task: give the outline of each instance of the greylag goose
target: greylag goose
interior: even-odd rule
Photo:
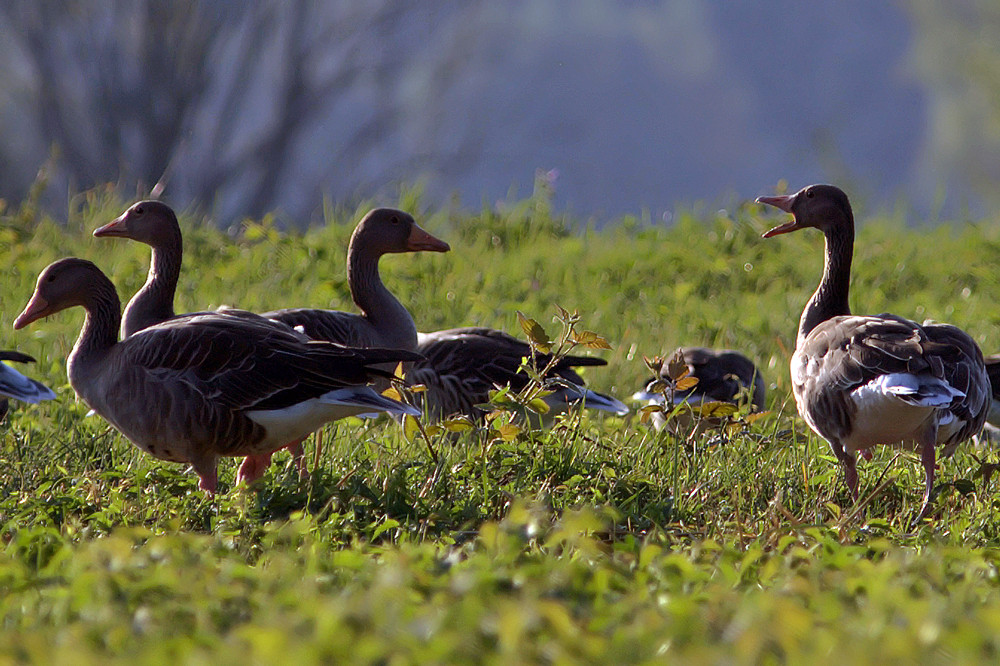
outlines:
[[[354,347],[381,347],[414,350],[417,344],[417,330],[410,313],[384,285],[380,277],[378,263],[383,254],[424,251],[445,252],[450,250],[450,246],[422,229],[409,214],[396,209],[380,208],[371,211],[362,219],[351,236],[347,256],[348,283],[352,298],[361,314],[333,310],[309,308],[288,308],[265,313],[264,316],[302,331],[312,339],[330,341]]]
[[[159,201],[148,200],[135,203],[113,221],[96,229],[92,234],[96,237],[118,237],[131,239],[149,245],[152,251],[147,280],[128,303],[122,316],[121,337],[126,338],[141,330],[168,320],[175,316],[173,302],[181,268],[183,249],[181,231],[174,211],[167,205]]]
[[[55,399],[56,395],[53,391],[39,382],[23,375],[13,368],[1,362],[10,361],[22,363],[31,363],[36,361],[29,355],[14,351],[0,351],[0,397],[0,421],[4,418],[8,410],[8,397],[35,404],[45,400]]]
[[[478,421],[486,413],[475,405],[489,402],[489,391],[509,385],[515,392],[524,389],[529,377],[518,370],[523,359],[531,354],[529,344],[498,330],[478,327],[466,327],[419,334],[417,350],[423,357],[406,377],[414,384],[422,384],[427,387],[426,392],[415,394],[429,416],[434,419],[461,414]],[[613,397],[585,388],[583,379],[572,368],[579,366],[604,366],[607,362],[600,358],[570,355],[564,358],[552,369],[555,381],[551,383],[552,394],[543,399],[551,409],[542,419],[546,422],[573,404],[582,403],[585,407],[625,415],[629,410],[626,405]],[[547,354],[537,354],[538,364],[542,368],[552,357]]]
[[[40,275],[30,301],[14,323],[15,330],[74,305],[86,309],[85,322],[66,364],[70,382],[79,397],[139,448],[162,460],[191,463],[200,478],[200,488],[213,493],[217,486],[216,466],[220,456],[249,456],[240,471],[247,482],[263,471],[254,462],[269,462],[270,453],[336,419],[366,411],[414,413],[414,409],[380,395],[365,384],[384,373],[372,365],[416,360],[417,355],[403,350],[351,349],[329,343],[309,341],[264,321],[220,312],[178,317],[143,330],[119,342],[120,303],[113,284],[92,262],[68,257],[49,265]]]
[[[862,316],[851,315],[848,298],[854,236],[854,216],[846,193],[831,185],[811,185],[792,195],[760,197],[756,200],[794,215],[793,220],[765,232],[766,238],[813,226],[824,233],[826,246],[824,271],[820,284],[802,312],[795,348],[790,364],[793,390],[799,413],[816,433],[826,440],[845,469],[845,479],[855,501],[859,495],[855,453],[869,451],[875,444],[897,444],[920,452],[925,474],[925,489],[920,517],[927,515],[935,474],[936,447],[941,444],[944,457],[952,454],[959,444],[977,434],[984,425],[990,401],[989,384],[981,351],[972,338],[954,326],[939,324],[921,325],[894,315]]]
[[[121,337],[126,338],[148,327],[173,319],[175,315],[173,303],[182,263],[183,249],[182,235],[176,215],[167,204],[154,200],[144,200],[134,204],[114,220],[94,230],[93,235],[99,238],[128,238],[151,246],[151,259],[146,282],[129,301],[122,316]],[[264,324],[286,329],[284,325],[243,310],[224,308],[225,312],[232,316],[248,318]],[[305,473],[301,441],[289,442],[286,447],[298,462],[301,472]],[[260,467],[262,459],[248,459],[247,464],[252,467]],[[305,334],[295,333],[305,339]]]
[[[694,406],[710,402],[724,402],[736,404],[745,396],[755,410],[763,408],[765,401],[765,385],[760,373],[752,361],[742,354],[732,350],[718,350],[701,347],[682,347],[673,352],[686,367],[689,376],[699,380],[693,387],[672,392],[673,405],[685,403]],[[668,363],[664,363],[659,378],[654,379],[632,396],[634,400],[663,405],[666,399],[664,393],[653,389],[656,382],[669,377]],[[651,418],[658,431],[666,425],[666,414],[656,411]]]

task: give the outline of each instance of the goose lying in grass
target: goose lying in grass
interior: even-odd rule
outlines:
[[[178,317],[142,330],[119,342],[120,302],[112,282],[91,262],[69,257],[49,265],[39,276],[33,296],[14,324],[15,330],[72,306],[82,306],[86,312],[84,324],[66,365],[70,383],[81,399],[143,451],[161,459],[192,464],[200,479],[199,487],[211,493],[217,489],[217,460],[224,456],[247,456],[237,480],[252,481],[262,473],[271,453],[330,421],[363,412],[416,413],[414,409],[380,395],[366,384],[386,373],[371,366],[417,360],[417,354],[400,350],[350,349],[329,343],[309,341],[261,319],[218,312]]]
[[[517,392],[523,389],[530,380],[526,374],[518,371],[523,358],[530,357],[531,350],[528,344],[498,330],[476,327],[466,327],[419,334],[418,352],[423,356],[408,375],[410,382],[427,386],[426,392],[416,394],[419,402],[433,420],[460,414],[475,420],[480,419],[487,413],[475,405],[488,403],[490,391],[506,386]],[[574,367],[607,365],[605,360],[593,357],[570,355],[560,360],[552,370],[550,386],[554,393],[544,398],[550,410],[542,419],[546,423],[559,413],[576,404],[589,408],[621,415],[627,414],[629,410],[625,404],[610,396],[587,389]],[[539,369],[548,364],[552,355],[539,353],[536,358]]]
[[[765,232],[766,238],[809,227],[821,230],[826,240],[824,273],[818,287],[802,312],[791,368],[793,390],[799,412],[815,432],[828,441],[845,471],[845,479],[854,499],[858,498],[857,452],[864,453],[877,444],[896,444],[919,451],[925,472],[925,489],[920,517],[926,516],[933,488],[937,446],[945,457],[953,453],[959,444],[980,432],[990,407],[990,387],[981,351],[971,337],[954,326],[940,324],[924,325],[890,314],[871,316],[852,315],[848,303],[850,275],[854,238],[854,219],[849,200],[841,190],[829,185],[813,185],[787,196],[760,197],[757,201],[794,215],[793,220]]]
[[[763,408],[765,401],[765,387],[763,379],[753,362],[741,353],[730,350],[717,350],[700,347],[684,347],[676,350],[671,358],[675,358],[685,366],[686,376],[698,380],[695,384],[687,388],[664,392],[657,390],[658,384],[671,383],[669,361],[663,364],[659,378],[653,379],[641,390],[632,395],[633,399],[654,404],[665,405],[668,395],[674,405],[685,403],[693,407],[712,402],[722,402],[738,404],[743,400],[749,399],[751,406],[756,410]],[[667,424],[666,414],[662,412],[654,412],[651,420],[658,431]]]
[[[56,397],[53,391],[39,382],[25,376],[13,368],[1,362],[8,361],[23,363],[32,363],[36,360],[29,355],[14,351],[0,351],[0,397],[0,421],[6,416],[8,409],[8,398],[13,398],[25,402],[36,404],[44,400],[50,400]]]

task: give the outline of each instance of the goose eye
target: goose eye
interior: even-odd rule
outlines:
[[[138,206],[133,209],[134,213],[138,215],[142,215],[144,211],[143,207],[142,206]]]
[[[398,216],[393,215],[390,219],[391,223],[394,224],[398,224],[400,220],[399,220]]]
[[[807,198],[813,198],[814,194],[815,193],[811,190],[807,190],[806,193],[805,192]]]

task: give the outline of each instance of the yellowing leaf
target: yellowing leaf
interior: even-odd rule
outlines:
[[[679,391],[684,391],[692,388],[697,385],[699,381],[697,377],[688,376],[684,376],[676,381],[675,388]]]
[[[551,345],[550,339],[539,323],[535,320],[526,316],[521,311],[516,312],[520,325],[531,343],[543,352],[549,352]]]
[[[510,423],[498,426],[494,426],[494,428],[501,438],[505,441],[511,441],[517,437],[521,433],[521,428],[514,424],[508,424]]]
[[[416,384],[409,387],[408,386],[408,390],[412,393],[422,393],[428,390],[425,384]]]
[[[575,335],[574,340],[575,343],[594,349],[600,349],[611,350],[612,348],[607,339],[592,331],[584,331]]]
[[[651,358],[643,355],[644,362],[654,375],[659,376],[661,371],[664,360],[662,357],[658,356]]]
[[[654,405],[647,405],[639,410],[640,423],[647,423],[653,414],[657,413],[661,413],[664,411],[661,405],[656,404]]]
[[[751,424],[758,420],[770,415],[771,411],[763,411],[761,412],[753,413],[746,416],[745,420],[747,424]]]
[[[738,410],[737,406],[730,403],[717,401],[705,403],[698,408],[702,417],[714,417],[716,418],[734,415]]]
[[[464,432],[474,429],[474,424],[467,416],[459,415],[442,421],[441,425],[450,432]]]
[[[390,386],[382,392],[382,395],[389,398],[397,401],[401,401],[402,397],[398,391],[395,387]]]
[[[413,442],[420,430],[419,422],[417,420],[414,416],[408,414],[404,416],[403,423],[403,431],[405,439],[409,442]]]
[[[401,380],[404,378],[404,374],[403,363],[399,362],[396,367],[394,371],[394,376]]]
[[[688,375],[690,371],[684,360],[682,352],[678,348],[670,357],[666,362],[668,375],[672,380],[676,381]]]
[[[659,379],[652,382],[647,386],[647,391],[654,393],[663,393],[667,389],[668,385],[665,381]]]
[[[432,424],[425,427],[424,431],[427,436],[432,437],[439,434],[444,430],[440,425]]]

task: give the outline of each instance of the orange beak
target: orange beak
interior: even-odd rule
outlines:
[[[411,229],[406,246],[408,251],[423,251],[446,252],[450,250],[450,245],[430,234],[414,223]]]
[[[93,233],[93,237],[125,237],[128,233],[128,227],[126,222],[128,211],[107,224],[96,229]]]
[[[32,297],[21,314],[16,319],[13,323],[13,328],[18,331],[33,322],[52,313],[46,300],[36,293]]]
[[[761,197],[757,198],[755,202],[773,206],[793,215],[792,206],[796,195],[783,195],[785,196]],[[762,235],[764,238],[768,238],[793,231],[801,228],[796,219],[773,228],[769,230]]]

